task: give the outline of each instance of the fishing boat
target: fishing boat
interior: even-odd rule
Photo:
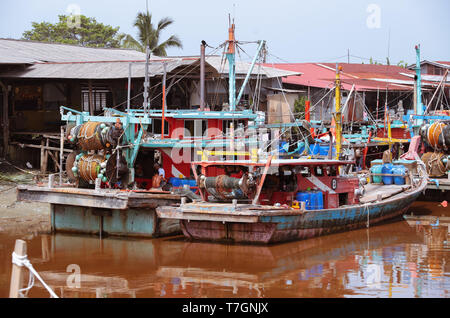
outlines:
[[[190,203],[183,202],[179,207],[169,206],[160,207],[156,209],[159,218],[180,220],[181,229],[186,237],[190,239],[265,244],[304,239],[373,225],[404,214],[410,206],[426,188],[427,176],[424,166],[420,159],[410,150],[407,156],[412,156],[414,160],[403,160],[404,165],[385,163],[370,171],[370,175],[349,174],[347,169],[355,160],[341,160],[341,139],[340,86],[339,67],[336,66],[336,110],[334,114],[336,125],[336,156],[331,160],[333,142],[330,142],[330,158],[320,158],[302,157],[294,159],[282,159],[274,157],[272,153],[263,153],[255,160],[244,160],[208,161],[207,156],[203,156],[203,161],[192,162],[192,169],[199,188],[201,199]]]
[[[171,60],[161,59],[151,60],[149,49],[146,54],[143,102],[142,107],[131,104],[131,61],[129,67],[127,109],[104,108],[102,116],[64,106],[60,107],[61,121],[65,123],[61,128],[60,142],[59,183],[56,174],[49,176],[48,184],[40,182],[36,185],[22,185],[18,187],[17,200],[24,201],[50,203],[50,208],[52,232],[70,232],[87,234],[153,237],[172,235],[180,233],[179,221],[157,219],[155,210],[157,206],[178,204],[182,198],[192,200],[198,198],[196,180],[190,178],[191,159],[197,156],[197,149],[211,149],[210,154],[221,155],[221,147],[230,149],[233,156],[253,157],[254,153],[239,150],[239,144],[256,145],[256,129],[264,123],[264,112],[243,108],[244,95],[249,93],[249,80],[256,75],[253,69],[265,45],[265,41],[259,41],[256,55],[251,63],[242,64],[236,63],[235,54],[238,42],[234,38],[234,22],[229,29],[228,49],[225,54],[228,61],[228,72],[230,93],[229,103],[218,110],[212,110],[206,100],[205,87],[206,75],[210,73],[220,78],[221,74],[211,66],[205,52],[206,43],[202,42],[200,59],[188,71],[185,66],[186,60],[177,58]],[[167,107],[168,91],[174,82],[200,69],[200,105],[191,105],[189,109],[179,109],[181,105]],[[150,107],[149,77],[162,72],[161,88],[161,109]],[[264,78],[271,82],[273,78],[297,74],[296,72],[277,72],[266,67],[261,69],[265,73]],[[243,82],[236,97],[236,80],[237,74]],[[69,144],[70,153],[64,158],[64,143]],[[244,128],[253,133],[249,135],[243,135]],[[154,66],[153,73],[149,72],[150,63]],[[198,74],[191,74],[193,80],[198,78]],[[162,168],[162,172],[155,167],[155,163]],[[166,82],[169,78],[171,82],[166,89]],[[262,80],[258,70],[258,81]]]

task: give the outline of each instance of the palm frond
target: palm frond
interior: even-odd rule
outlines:
[[[130,35],[127,34],[122,40],[121,47],[126,48],[133,49],[141,52],[145,52],[145,46],[143,46],[140,42],[135,39]]]

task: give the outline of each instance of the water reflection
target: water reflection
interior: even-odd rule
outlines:
[[[65,297],[448,297],[450,282],[450,257],[448,241],[448,225],[442,222],[437,226],[402,221],[366,229],[273,246],[249,246],[187,242],[182,237],[151,240],[135,240],[108,238],[101,240],[95,237],[66,235],[40,236],[28,239],[28,250],[32,262],[56,293]],[[14,238],[0,238],[0,261],[3,269],[0,278],[0,296],[7,297],[9,285],[10,259]],[[68,278],[74,272],[66,272],[69,264],[77,264],[81,271],[80,288],[76,288]],[[39,285],[30,292],[30,297],[49,297]]]

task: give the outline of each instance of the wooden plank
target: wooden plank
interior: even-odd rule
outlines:
[[[378,186],[377,188],[373,189],[366,189],[366,194],[362,197],[360,198],[360,202],[363,203],[367,203],[376,201],[379,195],[381,195],[381,198],[384,199],[392,196],[402,192],[410,186],[406,186],[394,185],[386,186],[388,185],[384,185],[382,186]]]
[[[60,170],[60,165],[57,158],[55,156],[52,152],[48,150],[48,153],[54,162],[57,169]]]
[[[166,211],[168,210],[163,211],[157,208],[157,213],[158,217],[166,219],[171,219],[199,221],[210,221],[227,222],[250,223],[257,223],[260,218],[256,215],[243,215],[221,214],[217,214],[213,213],[209,214],[201,213],[186,212]]]
[[[58,147],[54,147],[50,146],[48,147],[44,145],[26,144],[21,143],[17,142],[12,142],[9,144],[17,145],[22,148],[27,147],[41,149],[51,150],[55,151],[59,151],[60,150]],[[64,149],[64,152],[73,152],[73,150],[71,149]]]
[[[81,193],[60,192],[54,191],[53,192],[47,191],[32,191],[22,190],[18,188],[17,197],[17,201],[27,201],[47,203],[55,204],[80,206],[100,208],[117,209],[126,209],[128,206],[128,200],[125,198],[120,198],[115,196],[89,195]]]

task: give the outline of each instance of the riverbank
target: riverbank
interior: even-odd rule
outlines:
[[[4,161],[0,161],[0,233],[4,233],[20,235],[43,233],[49,233],[51,228],[50,225],[50,208],[49,204],[29,202],[16,202],[16,189],[18,184],[30,184],[35,182],[34,177],[38,172],[31,169],[27,170],[16,167]]]

